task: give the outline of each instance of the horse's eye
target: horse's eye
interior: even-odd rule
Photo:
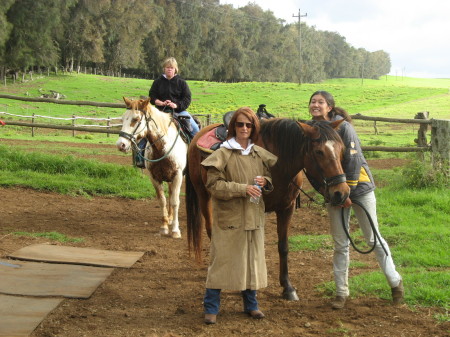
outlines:
[[[135,117],[133,118],[132,119],[132,123],[136,123],[140,121],[140,118],[139,117]]]
[[[316,150],[315,153],[317,156],[324,156],[324,152],[321,150]]]

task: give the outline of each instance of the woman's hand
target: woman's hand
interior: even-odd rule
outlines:
[[[173,109],[176,109],[177,108],[177,104],[173,102],[169,101],[167,104],[167,106],[168,106]]]
[[[258,184],[262,189],[265,185],[266,187],[267,182],[265,178],[261,176],[257,176],[254,180],[256,184]]]
[[[345,208],[349,208],[352,204],[352,202],[350,198],[348,197],[342,205],[340,205],[340,207]]]
[[[251,196],[252,197],[260,197],[262,194],[261,190],[256,186],[252,185],[247,185],[246,190],[247,195]]]

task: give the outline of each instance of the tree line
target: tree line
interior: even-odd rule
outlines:
[[[377,78],[390,72],[391,65],[390,57],[384,50],[370,52],[362,48],[355,48],[346,42],[344,37],[335,32],[321,31],[302,22],[288,24],[252,2],[237,9],[230,5],[221,5],[219,0],[0,0],[0,78],[14,73],[40,70],[44,68],[71,71],[94,69],[96,73],[111,74],[129,73],[138,77],[154,79],[162,72],[161,63],[167,56],[173,56],[179,61],[180,73],[186,79],[213,81],[317,82],[331,78]]]

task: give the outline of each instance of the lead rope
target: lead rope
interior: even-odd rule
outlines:
[[[356,251],[362,254],[367,254],[373,251],[375,248],[377,241],[377,237],[387,257],[389,255],[381,240],[381,238],[377,230],[376,229],[372,219],[369,214],[365,207],[358,201],[353,201],[352,199],[352,202],[362,208],[366,214],[373,232],[374,234],[374,244],[369,250],[365,251],[358,249],[353,241],[350,236],[349,230],[347,229],[344,212],[345,210],[343,207],[341,213],[342,220],[342,224],[344,231],[352,246]],[[349,222],[348,224],[348,229],[349,227]]]

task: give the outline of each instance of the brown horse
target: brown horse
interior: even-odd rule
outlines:
[[[267,149],[278,157],[277,163],[271,170],[274,189],[272,193],[264,196],[266,212],[275,212],[277,217],[278,249],[280,262],[279,281],[283,290],[282,297],[289,300],[298,300],[297,294],[289,279],[288,268],[288,229],[295,207],[295,202],[302,184],[302,170],[308,165],[308,174],[321,177],[328,183],[327,196],[333,204],[342,204],[349,195],[349,191],[340,161],[343,152],[344,146],[338,134],[334,129],[338,127],[341,121],[331,123],[323,121],[319,122],[308,121],[303,123],[289,119],[278,118],[262,121],[260,136],[257,144]],[[188,150],[188,170],[186,174],[186,191],[187,231],[189,250],[193,249],[196,259],[201,260],[202,232],[203,221],[209,238],[211,234],[212,215],[210,194],[205,187],[206,171],[200,164],[204,156],[197,146],[198,139],[208,131],[217,126],[217,124],[203,128],[192,141]]]

